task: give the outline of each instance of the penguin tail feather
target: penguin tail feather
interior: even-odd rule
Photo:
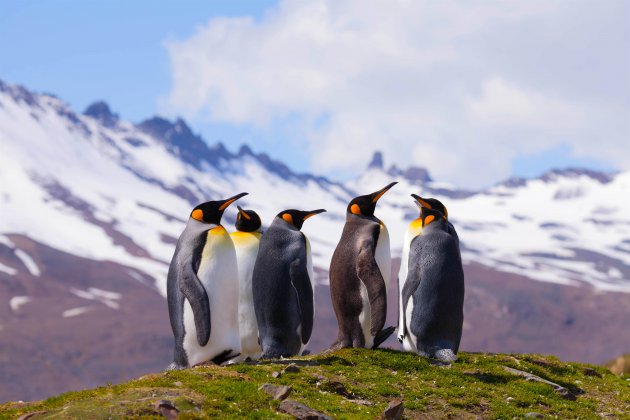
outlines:
[[[216,356],[212,359],[212,362],[218,365],[220,365],[231,359],[232,359],[240,355],[240,353],[232,354],[232,349],[228,349]]]
[[[457,357],[454,352],[450,349],[440,349],[435,352],[435,353],[434,357],[439,360],[443,362],[451,363],[457,361]]]
[[[371,349],[375,349],[379,347],[379,345],[389,338],[390,335],[395,331],[395,327],[394,326],[390,326],[378,332],[374,338],[374,343]]]

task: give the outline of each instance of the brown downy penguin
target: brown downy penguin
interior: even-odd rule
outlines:
[[[330,267],[330,286],[332,302],[339,328],[338,337],[330,349],[336,349],[350,347],[359,347],[376,348],[394,331],[394,327],[384,328],[387,312],[387,288],[391,275],[391,260],[388,231],[385,225],[374,214],[377,201],[398,182],[393,182],[382,189],[371,194],[356,197],[348,204],[346,221],[341,238],[334,252]]]

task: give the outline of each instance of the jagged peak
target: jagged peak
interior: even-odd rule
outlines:
[[[384,169],[383,157],[383,153],[380,151],[375,151],[372,156],[372,158],[367,168],[370,169]]]
[[[367,167],[368,170],[379,170],[385,172],[388,176],[404,178],[413,184],[419,183],[422,184],[434,181],[426,168],[411,166],[405,169],[401,169],[397,166],[395,164],[390,166],[389,169],[385,170],[383,154],[381,151],[375,151],[369,164]]]
[[[585,168],[569,167],[568,168],[558,169],[551,169],[538,178],[544,181],[549,182],[561,177],[570,178],[576,178],[581,176],[585,176],[598,181],[603,184],[610,182],[614,178],[612,174],[600,171],[593,170]]]
[[[106,102],[101,100],[102,101],[97,101],[91,104],[83,111],[83,115],[91,117],[99,121],[106,126],[111,126],[115,124],[119,119],[119,115],[112,112],[109,106]]]
[[[571,167],[561,169],[555,168],[547,171],[538,177],[527,178],[514,176],[497,184],[497,186],[501,186],[509,188],[518,188],[526,186],[531,181],[542,181],[546,183],[553,182],[559,179],[564,178],[574,179],[581,176],[585,176],[601,183],[604,184],[611,182],[614,177],[614,173],[609,173],[583,168]]]

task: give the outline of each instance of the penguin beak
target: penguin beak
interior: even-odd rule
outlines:
[[[246,195],[249,193],[243,192],[225,200],[223,202],[220,206],[219,209],[221,211],[225,210],[226,208],[237,200]]]
[[[382,189],[371,194],[373,197],[372,202],[375,203],[390,189],[399,182],[393,182],[388,185]]]
[[[411,195],[415,200],[417,205],[421,208],[425,208],[432,209],[431,205],[424,200],[419,196],[415,194],[411,194]]]
[[[242,217],[243,217],[248,220],[252,219],[251,218],[240,206],[237,206],[238,210]]]
[[[305,220],[313,216],[327,211],[324,209],[319,209],[317,210],[316,210],[308,212],[307,213],[304,217],[303,220]]]

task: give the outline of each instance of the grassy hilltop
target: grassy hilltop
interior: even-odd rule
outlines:
[[[227,367],[201,366],[186,370],[151,374],[126,383],[77,392],[71,392],[33,403],[7,403],[0,406],[0,418],[16,418],[24,414],[39,412],[30,418],[63,418],[160,417],[176,412],[166,404],[159,407],[159,400],[169,400],[179,411],[179,419],[242,417],[257,418],[292,417],[280,410],[291,399],[334,418],[377,418],[394,399],[403,398],[404,418],[498,418],[507,419],[539,416],[563,418],[630,418],[630,378],[616,376],[604,368],[576,363],[564,363],[554,357],[537,355],[460,353],[460,360],[452,365],[436,365],[418,355],[390,350],[352,349],[321,355],[254,364],[241,364]],[[284,388],[277,390],[286,400],[275,400],[260,387],[265,384],[290,386],[291,390]],[[522,376],[530,373],[557,386]]]

